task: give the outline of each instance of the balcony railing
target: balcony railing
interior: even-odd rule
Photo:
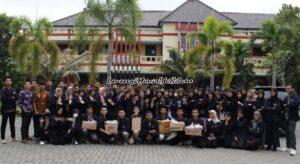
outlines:
[[[249,63],[253,64],[254,68],[268,68],[272,65],[271,64],[270,60],[266,57],[248,57],[250,58],[245,58],[244,60],[244,64],[249,64]]]

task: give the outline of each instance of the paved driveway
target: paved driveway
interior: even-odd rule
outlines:
[[[214,149],[200,149],[191,147],[160,145],[131,145],[127,146],[119,145],[67,145],[63,146],[45,145],[39,145],[34,143],[24,144],[20,142],[12,143],[10,140],[8,128],[7,130],[7,138],[8,144],[4,145],[0,145],[0,164],[9,164],[13,163],[17,164],[26,163],[30,164],[34,163],[41,164],[47,163],[52,164],[59,164],[63,163],[70,164],[77,164],[81,163],[88,164],[93,163],[98,164],[121,163],[128,164],[132,163],[141,164],[145,163],[158,164],[178,164],[176,163],[185,164],[243,164],[247,163],[252,164],[300,164],[300,153],[296,156],[292,157],[287,153],[282,152],[258,151],[251,151],[227,149],[222,148]],[[18,140],[20,140],[20,118],[17,118],[16,125]],[[300,149],[300,126],[298,123],[297,132],[297,145]],[[280,139],[283,146],[285,139]]]

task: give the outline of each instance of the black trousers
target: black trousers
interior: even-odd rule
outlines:
[[[72,140],[74,140],[78,142],[82,141],[81,140],[81,129],[79,128],[74,127],[70,129],[70,133],[67,133],[66,138],[67,143],[72,143]]]
[[[21,132],[22,140],[28,139],[29,137],[29,133],[28,135],[29,131],[30,123],[31,123],[32,113],[30,113],[22,112],[21,117],[22,117]]]
[[[2,117],[1,130],[1,139],[3,140],[5,139],[5,135],[6,127],[8,119],[9,119],[11,133],[11,137],[14,138],[15,138],[15,118],[16,114],[15,112],[12,112],[8,113],[2,113]]]
[[[41,137],[40,134],[40,118],[43,116],[41,115],[33,115],[33,119],[34,129],[34,137],[36,138],[40,138]]]
[[[266,123],[266,136],[265,141],[266,139],[266,145],[276,147],[280,147],[279,136],[279,122],[275,122],[274,121]]]

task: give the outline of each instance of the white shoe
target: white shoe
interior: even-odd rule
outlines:
[[[45,144],[44,141],[39,141],[41,142],[38,144],[43,145]]]
[[[285,147],[280,149],[282,152],[290,152],[290,148],[288,148]]]
[[[296,154],[296,150],[295,149],[291,149],[290,151],[290,155],[293,156],[297,155]]]
[[[2,144],[7,144],[6,140],[2,140],[1,143]]]
[[[73,143],[76,145],[80,144],[76,141]]]

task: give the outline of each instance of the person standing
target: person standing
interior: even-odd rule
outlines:
[[[284,100],[284,104],[283,102],[286,112],[287,125],[286,144],[286,148],[283,150],[287,151],[290,150],[290,155],[292,156],[296,155],[296,138],[295,134],[296,124],[299,119],[299,114],[298,112],[300,103],[300,99],[297,95],[295,91],[295,89],[293,85],[287,85],[286,87],[286,91],[288,94]]]
[[[48,110],[50,95],[45,89],[45,85],[44,83],[40,83],[38,90],[33,94],[33,113],[34,131],[34,138],[40,138],[39,127],[40,123],[40,119],[45,115],[45,111]]]
[[[279,127],[281,118],[282,102],[278,97],[277,94],[277,90],[273,88],[270,91],[270,98],[266,100],[266,102],[263,110],[265,114],[265,120],[264,120],[266,124],[266,142],[267,148],[266,146],[265,150],[269,150],[276,151],[278,146],[279,147],[280,147],[279,136]]]
[[[10,86],[12,86],[12,82],[11,78],[6,78],[4,82],[4,86],[5,85],[1,92],[1,104],[2,102],[1,111],[2,116],[1,131],[1,137],[2,141],[1,142],[2,144],[6,144],[7,143],[5,139],[5,134],[7,122],[8,118],[9,120],[11,133],[12,141],[14,142],[16,141],[15,136],[15,125],[16,107],[17,95],[15,90]]]
[[[29,81],[26,81],[24,84],[24,90],[22,90],[19,94],[18,104],[20,107],[22,112],[21,115],[22,119],[21,130],[22,143],[26,143],[26,140],[30,139],[28,134],[31,121],[33,109],[33,95],[31,90],[30,89],[31,85]]]

